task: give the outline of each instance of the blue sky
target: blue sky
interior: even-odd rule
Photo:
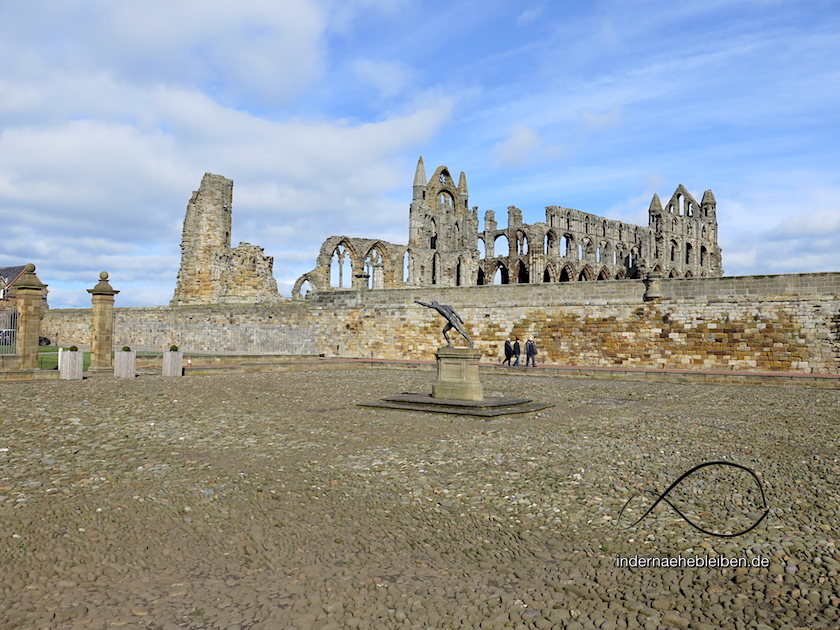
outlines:
[[[698,199],[707,188],[715,192],[726,275],[840,270],[840,43],[840,2],[833,0],[716,0],[682,3],[647,0],[411,2],[407,0],[147,0],[140,4],[99,0],[3,1],[0,9],[0,267],[35,262],[40,278],[50,285],[50,307],[86,306],[100,270],[108,270],[122,306],[166,304],[172,298],[180,257],[180,235],[186,204],[206,171],[234,179],[233,246],[243,241],[259,245],[275,258],[275,276],[285,296],[298,276],[313,268],[321,242],[335,233],[405,242],[416,158],[423,155],[429,176],[441,164],[467,173],[471,205],[495,210],[503,226],[509,204],[522,208],[525,222],[543,221],[545,205],[561,205],[643,225],[654,192],[665,200],[683,183]]]

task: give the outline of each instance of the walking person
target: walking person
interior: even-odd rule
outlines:
[[[510,338],[507,338],[504,345],[504,352],[505,358],[501,365],[506,364],[510,366],[511,359],[513,355],[513,349],[511,343]]]
[[[518,366],[520,361],[521,351],[520,342],[517,336],[513,345],[513,355],[515,359],[513,366]]]
[[[537,354],[537,350],[535,342],[529,337],[527,341],[525,346],[526,350],[526,366],[527,368],[530,362],[531,367],[536,367],[535,361],[535,357]]]

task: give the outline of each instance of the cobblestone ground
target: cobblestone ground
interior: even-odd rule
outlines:
[[[840,392],[833,390],[660,383],[493,374],[484,377],[486,395],[531,396],[557,405],[541,414],[488,420],[355,407],[354,403],[396,393],[430,391],[431,371],[361,369],[167,379],[145,376],[130,382],[98,377],[80,382],[0,383],[0,628],[305,629],[384,628],[709,628],[836,628],[840,622],[840,553],[837,549]],[[759,474],[771,513],[758,527],[743,536],[718,539],[695,530],[662,502],[637,526],[624,530],[651,501],[637,497],[617,525],[622,506],[640,489],[662,490],[693,465],[712,460],[736,461]],[[712,467],[686,479],[668,498],[696,523],[721,533],[746,528],[763,512],[757,485],[747,473]],[[632,558],[742,558],[767,565],[750,568],[661,568],[616,566]]]

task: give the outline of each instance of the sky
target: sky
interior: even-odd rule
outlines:
[[[100,270],[108,270],[120,306],[165,305],[173,296],[180,259],[181,230],[187,203],[206,171],[234,179],[232,244],[253,242],[272,257],[280,294],[288,296],[297,277],[312,269],[322,241],[338,234],[407,243],[411,187],[417,160],[422,155],[429,177],[440,164],[467,175],[471,206],[495,211],[503,228],[510,204],[522,208],[525,223],[545,220],[545,206],[560,205],[644,226],[654,192],[666,202],[681,183],[699,200],[707,188],[715,192],[725,275],[840,271],[840,62],[840,2],[836,0],[584,0],[448,0],[147,0],[141,4],[104,0],[2,0],[0,16],[0,267],[34,263],[41,280],[49,285],[50,308],[87,307]]]

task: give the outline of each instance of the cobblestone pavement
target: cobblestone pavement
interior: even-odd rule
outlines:
[[[0,628],[282,629],[407,628],[695,628],[836,628],[840,622],[840,552],[837,548],[840,390],[485,375],[485,395],[530,396],[557,405],[541,414],[488,420],[356,407],[354,403],[396,393],[429,391],[433,373],[426,370],[360,369],[181,378],[142,377],[130,382],[98,377],[79,382],[0,383]],[[640,489],[662,490],[693,465],[717,459],[739,463],[758,473],[771,511],[758,527],[741,537],[717,538],[696,531],[663,502],[631,529],[626,529],[653,498],[637,497],[617,525],[622,506]],[[697,524],[721,533],[743,530],[763,514],[758,486],[746,472],[710,466],[687,479],[667,497]],[[718,561],[746,558],[753,568],[616,566],[649,558],[678,562],[680,558]]]

